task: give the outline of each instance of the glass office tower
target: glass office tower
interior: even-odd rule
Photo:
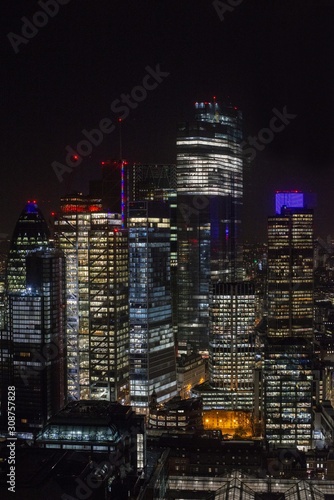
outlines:
[[[75,195],[62,198],[61,211],[55,222],[55,237],[58,245],[64,252],[66,258],[67,318],[68,388],[69,399],[102,399],[127,403],[129,395],[128,381],[129,377],[128,355],[129,347],[128,288],[128,241],[127,230],[122,229],[122,218],[120,214],[102,212],[101,201],[80,195]]]
[[[43,216],[35,201],[28,201],[23,209],[15,226],[11,240],[6,268],[4,292],[4,301],[2,311],[3,330],[1,331],[0,346],[0,373],[2,392],[2,408],[1,413],[4,418],[4,410],[7,406],[7,396],[3,390],[10,385],[13,375],[13,350],[12,337],[9,331],[9,310],[8,293],[26,292],[26,259],[28,252],[36,248],[45,249],[49,247],[49,229]]]
[[[216,101],[209,103],[195,103],[195,122],[179,125],[177,144],[177,184],[178,206],[178,344],[179,352],[186,352],[189,347],[205,352],[208,352],[209,292],[210,280],[219,281],[234,281],[240,278],[240,258],[237,244],[240,227],[240,211],[242,203],[243,166],[240,144],[242,139],[241,123],[242,119],[241,113],[237,108],[230,105],[219,105]]]
[[[63,256],[59,251],[48,249],[30,252],[27,257],[27,290],[8,294],[8,330],[3,334],[8,336],[9,344],[9,363],[0,368],[11,367],[9,381],[16,389],[16,427],[18,431],[26,431],[33,432],[42,427],[51,416],[62,408],[66,401],[66,365],[65,320],[66,314],[65,303],[65,261]]]
[[[172,324],[171,276],[170,271],[170,211],[167,204],[160,202],[136,201],[129,204],[128,220],[129,236],[129,271],[130,283],[129,287],[130,307],[130,387],[131,405],[143,413],[148,411],[151,396],[154,391],[159,402],[165,401],[175,396],[177,392],[175,349]]]
[[[169,215],[170,223],[170,262],[171,280],[172,302],[173,330],[175,340],[177,335],[177,290],[178,286],[177,277],[177,195],[176,164],[145,164],[135,163],[128,165],[127,174],[128,172],[128,201],[161,201],[166,202],[169,206],[170,211]]]
[[[312,410],[313,306],[313,211],[305,209],[283,206],[280,214],[268,219],[268,329],[265,349],[264,378],[264,401],[266,436],[268,441],[285,446],[297,446],[305,450],[311,446],[312,426]]]
[[[268,326],[268,337],[299,337],[313,339],[313,211],[304,209],[292,208],[283,208],[280,215],[268,218],[268,299],[269,303]]]
[[[176,165],[172,164],[143,164],[135,163],[128,166],[128,198],[129,202],[136,201],[162,201],[168,203],[170,210],[170,214],[171,254],[171,261],[170,263],[172,271],[177,265],[177,231],[176,202],[177,192]]]

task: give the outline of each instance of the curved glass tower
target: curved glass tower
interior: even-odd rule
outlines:
[[[28,251],[40,248],[45,248],[49,246],[49,239],[50,233],[46,222],[42,214],[35,201],[28,201],[20,215],[15,227],[11,241],[8,259],[6,279],[7,280],[6,287],[8,293],[13,292],[24,291],[26,287],[26,258]]]
[[[242,140],[242,114],[237,108],[229,104],[219,105],[216,101],[195,103],[195,122],[181,124],[178,131],[177,146],[177,185],[178,207],[178,343],[179,353],[191,347],[203,352],[208,352],[209,310],[209,281],[234,281],[239,278],[239,258],[237,250],[240,224],[240,211],[242,203],[243,169],[242,153],[240,144]]]

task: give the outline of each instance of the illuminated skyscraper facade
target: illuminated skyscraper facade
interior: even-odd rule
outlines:
[[[203,409],[208,410],[214,409],[219,410],[252,412],[254,405],[254,382],[255,350],[255,337],[254,333],[255,319],[255,289],[253,282],[218,282],[212,284],[210,292],[209,353],[209,380],[193,389],[194,394],[201,397],[203,401]],[[238,418],[237,413],[234,418]]]
[[[233,283],[220,283],[214,284],[210,303],[210,331],[209,354],[209,379],[211,387],[218,388],[221,394],[220,399],[225,398],[224,409],[235,409],[252,410],[254,402],[254,379],[253,374],[255,359],[254,327],[255,321],[255,292],[254,285],[250,282],[237,282]]]
[[[180,353],[191,346],[201,351],[208,351],[209,299],[209,288],[210,280],[219,281],[234,281],[238,279],[239,261],[237,241],[240,227],[240,211],[242,203],[243,166],[240,144],[242,139],[241,123],[242,119],[240,110],[228,105],[220,106],[214,103],[196,103],[196,121],[192,124],[180,124],[177,141],[177,183],[178,205],[178,345]]]
[[[268,218],[268,297],[269,303],[268,326],[268,337],[299,337],[313,339],[313,214],[312,210],[284,208],[280,215]]]
[[[172,164],[135,164],[129,165],[127,170],[128,174],[128,198],[130,202],[135,201],[162,201],[168,203],[170,208],[171,260],[170,264],[172,269],[176,267],[177,263],[177,219],[176,215],[177,201],[177,182],[176,165]]]
[[[128,299],[128,242],[127,231],[122,228],[122,219],[120,214],[102,212],[100,201],[78,195],[62,199],[61,212],[55,223],[55,235],[57,243],[64,252],[67,266],[66,282],[67,294],[67,342],[68,364],[68,394],[70,399],[102,399],[114,401],[127,402],[129,393],[128,381],[129,375],[128,355],[129,345]]]
[[[265,348],[264,408],[266,437],[270,443],[287,447],[297,447],[305,451],[312,447],[312,386],[313,382],[312,359],[312,347],[305,339],[287,337],[279,339],[268,339]]]
[[[143,413],[148,411],[151,394],[155,392],[159,403],[175,397],[177,390],[175,348],[172,324],[172,313],[170,259],[170,211],[167,204],[160,202],[137,201],[129,204],[128,222],[129,234],[129,272],[130,278],[129,293],[130,315],[130,387],[131,405]]]
[[[2,329],[0,339],[0,376],[2,388],[8,387],[13,379],[13,344],[12,335],[9,331],[9,301],[8,294],[13,293],[26,292],[26,259],[28,252],[37,248],[46,249],[49,247],[49,229],[43,216],[35,201],[28,201],[21,213],[14,229],[10,245],[6,269],[4,292],[4,301],[2,309]],[[1,412],[2,419],[4,416],[4,410],[7,406],[7,396],[3,389],[1,400],[2,407]]]
[[[268,326],[265,357],[264,402],[266,434],[268,440],[284,446],[295,446],[306,449],[311,446],[312,424],[312,408],[313,306],[313,211],[300,208],[291,208],[283,207],[280,214],[268,219]]]
[[[139,201],[161,201],[166,202],[169,206],[170,230],[170,261],[171,283],[172,296],[173,328],[175,339],[177,334],[177,290],[178,286],[177,277],[177,191],[176,168],[176,164],[143,164],[136,163],[128,165],[127,173],[128,173],[128,202]]]

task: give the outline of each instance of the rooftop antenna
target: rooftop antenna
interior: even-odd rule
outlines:
[[[121,163],[122,161],[122,119],[120,118],[118,118],[119,128],[119,159]]]
[[[125,189],[125,163],[127,163],[123,161],[122,154],[122,119],[118,117],[119,129],[119,162],[121,170],[121,210],[122,224],[122,228],[126,227],[125,226],[125,219],[126,203],[125,194],[126,196]]]

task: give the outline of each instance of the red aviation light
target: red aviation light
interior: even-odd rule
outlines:
[[[100,164],[102,166],[109,166],[111,165],[111,161],[109,160],[103,160],[105,161],[101,161]]]

